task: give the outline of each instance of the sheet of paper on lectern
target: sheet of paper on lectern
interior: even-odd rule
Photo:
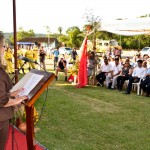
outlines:
[[[27,82],[23,87],[24,90],[18,94],[20,95],[18,96],[28,95],[33,88],[37,85],[44,76],[45,75],[32,74],[32,75]]]
[[[41,80],[44,76],[45,75],[41,75],[32,73],[27,73],[29,74],[25,74],[27,75],[23,77],[25,78],[21,78],[23,79],[19,81],[21,82],[19,82],[12,88],[10,92],[13,92],[21,88],[25,89],[23,91],[19,93],[19,96],[27,95],[32,91],[35,86],[36,88],[36,86]]]

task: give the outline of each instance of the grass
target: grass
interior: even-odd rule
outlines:
[[[45,107],[43,112],[42,117],[38,125],[39,130],[36,134],[36,140],[42,144],[49,149],[54,150],[149,150],[150,148],[150,99],[143,96],[138,96],[134,93],[130,95],[124,95],[116,90],[112,91],[104,88],[105,87],[96,87],[88,86],[84,88],[80,89],[77,88],[68,83],[64,82],[64,77],[61,76],[58,82],[53,81],[53,83],[49,86],[48,95]],[[44,101],[45,93],[43,93],[35,105],[40,114]]]

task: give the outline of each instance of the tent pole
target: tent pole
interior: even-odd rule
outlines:
[[[16,29],[16,0],[13,0],[13,25],[14,39],[14,61],[15,75],[15,83],[19,82],[18,81],[18,71],[17,67],[18,69],[17,64],[17,42]]]

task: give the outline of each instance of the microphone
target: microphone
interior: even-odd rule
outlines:
[[[21,55],[19,55],[18,58],[20,60],[25,60],[23,61],[28,62],[37,63],[37,62],[26,57],[24,57]]]

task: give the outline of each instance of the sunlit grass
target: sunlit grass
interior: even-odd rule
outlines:
[[[42,116],[42,118],[38,126],[41,130],[36,133],[36,138],[38,141],[49,149],[54,150],[149,150],[150,148],[150,99],[143,96],[137,96],[134,92],[130,95],[124,95],[116,90],[112,91],[107,89],[103,87],[96,87],[88,86],[84,88],[79,89],[69,83],[64,81],[64,76],[61,74],[58,81],[53,81],[49,87],[47,100]],[[45,93],[43,93],[35,105],[39,113],[40,113],[44,103]]]

